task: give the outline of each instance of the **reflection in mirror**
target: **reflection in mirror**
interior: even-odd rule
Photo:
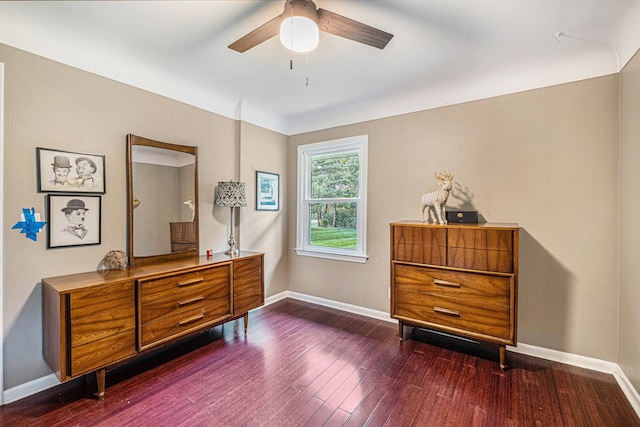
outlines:
[[[130,134],[128,138],[129,206],[129,253],[130,265],[174,259],[198,255],[197,180],[197,148],[159,142],[135,136]]]

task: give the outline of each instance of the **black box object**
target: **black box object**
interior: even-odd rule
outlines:
[[[446,211],[446,218],[448,223],[478,223],[478,211],[459,211],[453,210],[455,211]]]

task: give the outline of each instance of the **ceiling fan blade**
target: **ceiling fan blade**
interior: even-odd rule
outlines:
[[[282,15],[279,15],[261,26],[257,28],[231,44],[227,47],[238,52],[242,53],[271,38],[277,35],[280,29],[280,24],[282,20]]]
[[[319,8],[317,11],[319,18],[318,28],[325,32],[375,47],[380,49],[384,48],[394,35],[386,32],[332,12]]]

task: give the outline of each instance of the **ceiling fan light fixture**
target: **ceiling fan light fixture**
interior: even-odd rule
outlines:
[[[281,42],[286,48],[296,52],[308,52],[316,48],[319,42],[319,29],[317,24],[312,19],[302,16],[292,16],[283,20],[280,27],[280,38]]]

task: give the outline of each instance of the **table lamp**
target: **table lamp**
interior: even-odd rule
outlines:
[[[235,213],[234,209],[240,207],[246,207],[247,205],[245,187],[245,182],[218,182],[218,190],[217,197],[215,201],[215,206],[229,207],[231,214],[231,228],[230,237],[228,243],[230,248],[224,253],[230,255],[236,255],[240,252],[236,248],[236,243],[234,234],[235,230]]]

